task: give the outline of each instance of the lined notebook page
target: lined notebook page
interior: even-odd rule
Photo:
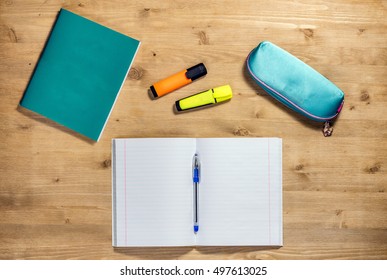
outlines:
[[[200,229],[197,238],[197,245],[220,246],[267,245],[282,246],[282,139],[274,138],[224,138],[222,139],[197,139],[197,147],[201,160],[201,169],[199,221]]]
[[[179,138],[169,139],[113,139],[113,246],[190,246],[194,244],[194,235],[192,231],[192,215],[193,211],[192,200],[192,157],[195,152],[196,140]]]
[[[198,139],[176,138],[146,138],[142,139],[113,139],[113,246],[192,246],[196,245],[219,246],[260,246],[269,245],[278,246],[282,245],[282,140],[275,138],[206,138]],[[195,152],[199,153],[201,165],[199,192],[199,232],[195,235],[193,231],[193,197],[192,162]]]

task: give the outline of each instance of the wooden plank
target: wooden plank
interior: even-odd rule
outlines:
[[[387,259],[387,116],[385,110],[387,103],[387,15],[385,1],[258,1],[252,0],[230,1],[127,1],[0,1],[0,259]],[[111,137],[283,137],[283,196],[284,246],[279,248],[244,247],[150,248],[112,249],[111,241]],[[94,143],[43,117],[17,107],[47,39],[60,7],[65,8],[142,41],[142,45],[99,143]],[[321,126],[294,113],[271,98],[250,79],[245,66],[246,55],[262,40],[272,41],[297,56],[337,84],[346,94],[345,105],[334,127],[334,135],[329,138],[322,137]],[[178,98],[227,83],[233,87],[234,97],[230,102],[208,109],[182,114],[174,114],[173,105]],[[158,100],[150,100],[147,91],[151,83],[199,62],[204,62],[209,71],[206,77]]]

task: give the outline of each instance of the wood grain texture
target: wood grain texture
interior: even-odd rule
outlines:
[[[230,1],[87,1],[0,0],[0,259],[387,259],[387,2],[349,0],[331,1],[260,1],[252,0]],[[152,248],[112,249],[111,241],[111,139],[121,137],[271,137],[283,137],[283,195],[284,247],[278,248],[242,247]],[[142,45],[99,143],[94,143],[40,116],[17,108],[60,7],[65,8],[142,41]],[[330,138],[323,138],[320,125],[304,119],[274,101],[249,79],[244,65],[247,54],[262,40],[272,41],[302,59],[338,85],[346,94],[345,106]],[[175,100],[196,92],[229,83],[235,92],[232,101],[209,109],[177,115],[172,111]],[[202,61],[209,70],[205,78],[155,101],[149,99],[146,89],[158,80]]]

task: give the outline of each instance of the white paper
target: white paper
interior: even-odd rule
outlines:
[[[282,245],[282,140],[277,138],[146,138],[142,139],[113,139],[113,246],[193,246],[197,245],[214,246],[247,246]],[[193,234],[193,198],[192,161],[195,152],[199,153],[201,168],[199,191],[199,233]]]
[[[194,239],[192,232],[192,171],[190,167],[192,163],[192,156],[195,151],[195,139],[142,139],[113,139],[115,146],[115,160],[114,164],[115,176],[115,191],[113,190],[115,213],[114,219],[116,228],[114,233],[116,237],[114,246],[184,246],[193,245]]]
[[[227,138],[225,139],[198,139],[198,148],[200,153],[202,168],[200,190],[200,229],[197,240],[198,245],[232,245],[236,246],[249,245],[282,245],[282,216],[281,149],[281,139],[275,138]]]

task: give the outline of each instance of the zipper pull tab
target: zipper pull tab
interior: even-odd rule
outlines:
[[[333,126],[331,122],[327,121],[324,124],[322,131],[324,136],[324,137],[328,137],[332,135],[333,131]]]

